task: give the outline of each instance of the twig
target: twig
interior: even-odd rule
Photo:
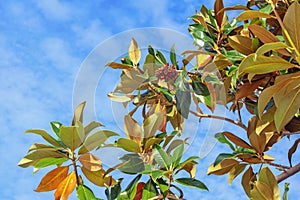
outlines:
[[[300,171],[300,163],[299,163],[293,167],[290,167],[292,168],[286,170],[282,173],[277,176],[276,177],[277,182],[279,183],[284,180],[290,177],[291,176],[292,176]]]
[[[203,114],[197,113],[193,111],[190,110],[190,113],[194,114],[196,116],[200,117],[200,119],[203,118],[209,118],[223,120],[229,122],[238,126],[242,128],[246,131],[247,131],[247,126],[242,123],[238,121],[235,121],[231,119],[225,117],[212,115],[207,114]]]
[[[237,102],[238,116],[238,120],[241,124],[242,123],[242,119],[241,115],[240,110],[239,102]]]
[[[284,137],[285,136],[295,135],[300,134],[300,131],[296,131],[298,132],[282,132],[282,136]]]
[[[282,169],[286,169],[284,170],[289,169],[292,167],[282,165],[280,164],[273,163],[268,161],[265,161],[264,163],[269,165]]]

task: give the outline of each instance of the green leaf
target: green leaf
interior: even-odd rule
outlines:
[[[90,188],[84,185],[79,185],[77,188],[77,193],[76,193],[79,200],[101,200],[98,198],[96,198],[94,194]]]
[[[134,141],[130,139],[125,138],[121,138],[116,142],[116,146],[121,148],[125,150],[125,151],[132,152],[140,153],[141,151],[140,146]]]
[[[141,172],[144,171],[145,168],[143,160],[142,160],[138,154],[127,154],[118,159],[124,161],[124,163],[119,167],[117,168],[121,171],[128,174],[136,174]]]
[[[65,162],[69,160],[68,158],[44,158],[40,160],[33,166],[36,168],[43,168],[53,165],[60,165]]]
[[[215,136],[215,137],[220,143],[225,144],[227,144],[234,152],[235,149],[231,142],[221,133],[217,133]]]
[[[52,122],[50,122],[51,127],[53,132],[59,137],[61,136],[59,136],[60,128],[62,125],[62,123],[54,121]]]
[[[280,190],[278,186],[278,184],[276,178],[272,172],[268,167],[264,167],[266,168],[261,169],[259,173],[258,180],[258,182],[261,182],[267,185],[270,190],[272,190],[273,199],[280,199]]]
[[[218,155],[214,162],[214,166],[218,165],[220,162],[226,158],[229,158],[234,157],[234,154],[222,153]]]
[[[197,95],[206,96],[210,95],[210,93],[206,85],[198,80],[197,79],[193,79],[192,82],[192,87],[194,91]]]
[[[186,119],[188,118],[190,106],[191,104],[191,95],[189,91],[186,91],[176,90],[175,96],[176,102],[176,107],[179,113]],[[189,87],[188,84],[187,86]]]
[[[182,144],[177,147],[173,152],[172,159],[172,165],[174,168],[177,167],[178,163],[179,164],[183,154],[184,150],[184,145],[182,141]]]
[[[157,145],[154,145],[153,152],[152,150],[153,156],[155,160],[158,164],[159,165],[164,168],[168,169],[169,167],[172,163],[172,158],[167,154],[163,148]]]
[[[104,126],[104,125],[96,121],[93,121],[91,122],[87,125],[84,127],[85,137],[86,138],[91,132],[92,131],[97,128],[103,126]]]
[[[153,48],[150,44],[148,47],[148,53],[151,55],[155,56],[155,53]]]
[[[100,130],[102,131],[98,131],[92,135],[87,138],[84,143],[79,150],[78,154],[81,154],[86,153],[93,150],[97,147],[101,146],[108,138],[113,136],[117,136],[120,135],[115,132],[107,130]]]
[[[50,149],[45,150],[41,149],[35,151],[28,154],[23,158],[21,160],[18,164],[18,166],[25,168],[31,166],[33,166],[38,163],[38,161],[44,158],[62,158],[67,157],[67,155],[62,153],[61,153],[54,148],[52,149],[54,150],[48,150]]]
[[[112,187],[111,186],[110,192],[110,196],[109,200],[113,200],[118,199],[116,198],[120,195],[121,191],[121,181],[118,181],[118,183]],[[122,180],[121,178],[120,180]]]
[[[173,44],[173,45],[170,52],[170,58],[172,65],[176,67],[177,66],[176,55],[175,48],[175,44]]]
[[[150,148],[151,147],[155,144],[158,144],[162,141],[164,140],[161,138],[150,138],[149,140],[148,138],[144,146],[144,151],[147,152],[148,152],[148,151]]]
[[[161,64],[165,65],[167,62],[163,54],[161,54],[163,53],[157,50],[155,56],[155,57]]]
[[[148,200],[158,195],[157,194],[156,188],[154,184],[151,180],[151,178],[144,186],[142,197],[142,200]]]
[[[129,183],[124,192],[122,192],[122,194],[125,193],[128,198],[129,198],[134,190],[135,189],[136,189],[137,184],[139,181],[142,175],[143,174],[139,174]]]
[[[174,181],[182,185],[187,186],[198,188],[202,190],[207,190],[208,192],[208,189],[206,185],[202,182],[196,179],[188,178],[179,178]]]
[[[76,126],[61,126],[59,135],[63,143],[73,151],[81,145],[84,141],[85,136],[84,131],[84,129],[81,123],[78,120],[78,125]]]
[[[26,130],[25,133],[33,133],[41,136],[48,142],[54,146],[58,147],[62,147],[62,145],[55,139],[45,131],[44,130],[36,129],[28,129],[30,130]]]

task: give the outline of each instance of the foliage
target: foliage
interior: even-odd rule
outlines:
[[[188,139],[181,139],[185,121],[192,113],[200,118],[213,118],[225,120],[245,130],[245,137],[226,131],[216,134],[216,138],[219,142],[229,146],[231,152],[221,153],[209,167],[206,174],[221,175],[228,174],[229,185],[238,176],[242,177],[241,183],[247,196],[252,199],[280,199],[279,182],[300,171],[299,165],[293,165],[292,156],[296,151],[300,140],[292,137],[291,148],[287,151],[289,166],[275,163],[276,158],[266,153],[283,138],[299,133],[300,83],[300,30],[300,5],[297,1],[289,0],[280,1],[272,0],[249,0],[246,6],[239,5],[224,7],[222,0],[216,0],[213,11],[203,6],[190,19],[194,22],[188,27],[198,49],[184,51],[182,63],[176,57],[175,46],[171,47],[169,59],[161,52],[149,46],[144,62],[141,62],[141,51],[136,40],[132,39],[127,56],[121,59],[121,63],[111,62],[106,65],[112,68],[122,70],[121,80],[113,92],[107,95],[113,101],[122,102],[126,108],[130,102],[135,106],[124,118],[124,130],[126,138],[110,130],[99,130],[90,135],[96,128],[103,126],[98,122],[92,122],[85,126],[81,123],[85,103],[80,104],[75,111],[71,126],[65,126],[58,122],[50,122],[55,137],[42,130],[29,130],[25,132],[37,134],[44,138],[49,144],[33,144],[24,158],[20,161],[19,166],[24,167],[34,166],[34,172],[49,166],[56,166],[56,168],[47,173],[35,191],[40,192],[55,190],[55,199],[66,199],[75,188],[79,199],[98,199],[85,183],[85,179],[100,187],[106,187],[105,196],[109,199],[182,199],[184,194],[178,185],[193,187],[204,190],[208,190],[205,184],[195,178],[198,157],[194,156],[183,161],[183,153]],[[120,164],[107,170],[103,169],[101,160],[92,154],[92,150],[109,146],[123,149],[126,153],[120,159]],[[217,105],[224,106],[239,116],[237,121],[209,113],[204,115],[200,105],[204,105],[213,113]],[[109,175],[114,170],[136,176],[124,190],[121,179],[117,180]],[[242,10],[238,16],[230,20],[225,12],[232,10]],[[275,176],[269,167],[275,167],[284,172],[279,176]],[[139,124],[133,115],[140,111],[143,123]],[[117,137],[114,144],[104,144],[109,137]],[[251,116],[246,126],[241,119],[247,116]],[[188,173],[188,177],[180,177],[182,169]],[[288,183],[282,198],[287,199]],[[196,111],[190,110],[192,103],[196,106]],[[240,115],[243,108],[247,114]],[[193,59],[196,64],[190,68]],[[78,173],[78,168],[82,170],[82,175]],[[173,132],[166,132],[171,128]]]

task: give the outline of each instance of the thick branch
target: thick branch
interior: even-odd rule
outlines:
[[[286,170],[281,174],[277,176],[276,177],[277,182],[279,183],[284,180],[291,176],[292,176],[300,171],[300,163],[298,163],[298,164],[291,168]]]
[[[194,114],[196,116],[200,117],[200,119],[203,118],[209,118],[223,120],[229,122],[238,126],[242,128],[246,131],[247,131],[247,126],[242,123],[238,121],[235,121],[231,119],[225,117],[212,115],[204,114],[197,113],[193,111],[190,110],[190,113]]]

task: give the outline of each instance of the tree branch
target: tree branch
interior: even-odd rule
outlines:
[[[197,113],[193,111],[190,110],[190,113],[194,114],[194,115],[199,117],[200,119],[203,118],[209,118],[223,120],[229,122],[242,128],[246,131],[247,131],[247,126],[242,123],[238,121],[235,121],[231,119],[225,117],[212,115],[207,114],[203,114]]]
[[[290,167],[292,168],[286,170],[282,173],[277,176],[276,177],[277,182],[279,183],[284,180],[291,176],[292,176],[300,171],[300,163],[299,163],[293,167]]]
[[[300,131],[296,131],[298,132],[284,132],[283,131],[282,136],[287,136],[300,134]]]

